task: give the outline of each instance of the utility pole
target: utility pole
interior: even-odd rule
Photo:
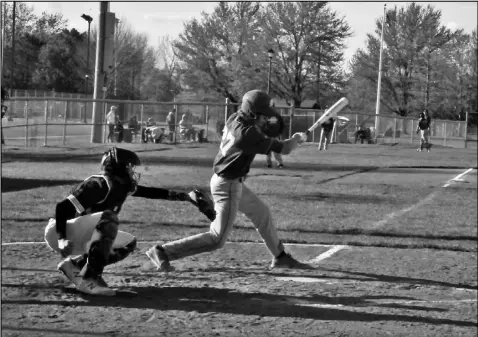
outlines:
[[[12,21],[12,46],[11,63],[12,65],[10,77],[10,97],[13,97],[14,76],[15,64],[15,36],[16,16],[16,3],[14,0],[13,4]]]
[[[93,99],[103,99],[106,73],[104,67],[105,44],[106,40],[105,38],[106,26],[106,14],[109,8],[109,2],[103,0],[100,4],[100,11],[98,28],[97,39],[96,57]],[[102,143],[102,138],[103,108],[104,103],[93,102],[93,122],[94,124],[92,128],[91,139],[91,143]]]
[[[386,19],[386,3],[384,6],[384,12],[382,21],[381,40],[380,48],[379,65],[378,79],[377,90],[376,111],[375,122],[375,140],[377,137],[377,135],[379,131],[379,121],[380,105],[381,87],[382,65],[383,44],[384,30],[385,23]]]

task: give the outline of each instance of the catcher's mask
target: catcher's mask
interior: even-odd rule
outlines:
[[[140,158],[133,152],[125,149],[113,147],[104,153],[101,162],[101,168],[104,173],[119,177],[128,181],[132,185],[130,190],[134,190],[139,182],[140,178],[140,174],[134,171],[136,168],[141,165]]]

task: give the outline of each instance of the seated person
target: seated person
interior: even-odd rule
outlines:
[[[137,119],[136,115],[130,118],[128,122],[128,128],[130,129],[133,136],[136,137],[139,132],[141,128],[137,120]]]
[[[185,139],[189,141],[194,140],[196,132],[191,123],[185,114],[181,116],[183,117],[179,123],[179,127],[180,133]]]

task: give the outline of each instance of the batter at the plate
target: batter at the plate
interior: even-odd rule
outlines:
[[[251,220],[273,257],[271,268],[311,268],[311,266],[298,261],[285,251],[282,243],[278,236],[269,207],[252,191],[245,184],[247,174],[256,154],[267,154],[271,151],[284,154],[289,154],[306,138],[304,133],[297,133],[287,140],[281,141],[269,137],[276,137],[283,131],[283,127],[274,127],[269,125],[269,120],[274,116],[275,125],[284,125],[282,118],[271,105],[271,99],[264,91],[254,90],[246,93],[243,98],[240,110],[232,115],[226,122],[219,151],[215,159],[213,166],[214,173],[210,182],[210,186],[215,206],[216,218],[211,224],[208,232],[203,233],[161,245],[155,245],[147,251],[147,255],[160,270],[166,271],[173,270],[170,261],[201,253],[212,251],[223,247],[236,219],[238,211],[242,212]]]

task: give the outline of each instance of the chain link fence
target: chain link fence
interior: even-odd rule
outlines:
[[[5,103],[8,107],[7,118],[2,118],[2,130],[6,144],[21,146],[46,146],[63,145],[80,146],[91,142],[93,126],[93,103],[97,101],[97,111],[101,116],[102,141],[106,143],[109,132],[106,123],[106,115],[112,105],[118,106],[119,124],[123,127],[122,137],[118,137],[120,130],[116,132],[113,141],[120,141],[138,143],[148,141],[173,144],[193,142],[220,142],[225,121],[237,109],[237,105],[226,100],[222,103],[204,102],[162,102],[84,99],[84,95],[72,94],[63,95],[71,97],[45,97],[45,92],[39,93],[44,97],[15,96]],[[398,143],[419,144],[421,138],[416,133],[417,119],[390,115],[377,115],[351,111],[340,112],[332,134],[332,143],[357,143],[357,131],[365,129],[367,136],[366,142],[384,144]],[[467,136],[467,121],[432,120],[431,129],[431,143],[445,146],[461,148],[469,146],[476,146],[476,141]],[[284,139],[297,132],[304,132],[323,114],[324,110],[299,109],[288,107],[276,107],[285,120]],[[320,138],[321,127],[313,131],[309,141],[318,142]],[[135,115],[139,125],[135,130],[129,127],[129,121]],[[166,120],[170,111],[173,111],[174,123],[169,125]],[[184,118],[187,122],[185,128],[180,127],[180,121]],[[153,133],[155,139],[150,138],[151,130],[157,130]]]

